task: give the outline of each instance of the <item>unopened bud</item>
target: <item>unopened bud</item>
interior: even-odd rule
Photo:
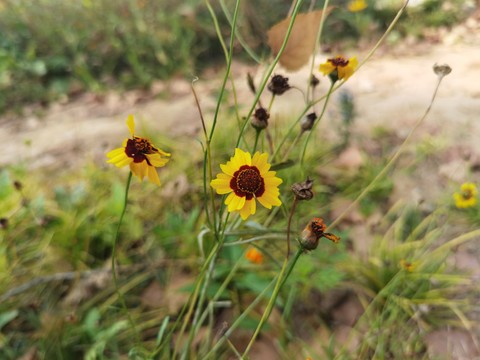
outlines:
[[[316,76],[312,74],[310,81],[310,85],[314,88],[320,83],[320,81]]]
[[[300,124],[302,131],[308,131],[312,129],[315,122],[317,118],[317,116],[315,112],[314,112],[305,116],[301,119]]]
[[[273,94],[277,95],[281,95],[285,92],[291,88],[291,87],[288,83],[288,78],[284,77],[281,75],[274,75],[271,80],[268,86],[268,88]]]
[[[307,181],[303,182],[294,183],[291,188],[294,193],[297,200],[309,200],[313,198],[314,194],[312,190],[313,184],[313,180],[310,180],[308,176],[306,180]]]

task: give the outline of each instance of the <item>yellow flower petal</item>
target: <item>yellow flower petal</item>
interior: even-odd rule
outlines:
[[[115,166],[118,167],[123,167],[132,163],[133,161],[133,159],[129,157],[125,156],[121,160],[115,163]]]
[[[135,126],[134,119],[133,115],[129,115],[129,116],[126,123],[129,129],[130,133],[133,139],[135,131]]]
[[[124,147],[121,148],[118,148],[111,151],[106,154],[107,157],[112,158],[113,158],[118,155],[123,153],[124,155],[125,151]]]
[[[225,194],[229,193],[233,191],[230,186],[230,182],[224,179],[220,179],[219,178],[212,180],[210,184],[217,192],[219,194]]]
[[[336,68],[336,67],[332,65],[328,60],[326,63],[320,64],[319,71],[321,71],[323,74],[325,76],[329,74],[335,70]]]
[[[225,200],[225,205],[229,205],[234,198],[236,197],[235,193],[231,192],[233,193],[229,194]]]
[[[161,186],[157,171],[156,171],[155,167],[151,166],[148,166],[147,169],[147,173],[149,180],[151,183],[155,183],[159,186]]]
[[[246,200],[245,197],[240,197],[235,195],[232,199],[228,206],[228,210],[231,212],[233,211],[240,210],[244,205]]]
[[[132,162],[130,165],[130,169],[133,174],[134,175],[138,177],[141,182],[146,175],[147,175],[148,169],[148,163],[147,165],[146,161],[144,161],[140,163],[136,163]]]
[[[250,199],[252,200],[246,200],[244,205],[242,209],[240,209],[240,215],[243,220],[246,220],[249,216],[254,214],[256,210],[256,204],[255,199]]]
[[[152,166],[157,167],[163,167],[169,160],[170,159],[160,157],[160,154],[147,154],[144,156],[146,156]]]
[[[264,153],[260,155],[260,153],[256,152],[252,159],[252,166],[256,166],[262,175],[266,173],[267,173],[271,166],[267,161],[268,161],[268,153]]]
[[[231,166],[231,162],[227,162],[226,164],[220,164],[220,166],[223,172],[228,175],[233,176],[233,175],[238,168],[237,169]]]

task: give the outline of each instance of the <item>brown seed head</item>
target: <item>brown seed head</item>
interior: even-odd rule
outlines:
[[[308,131],[312,129],[315,122],[317,118],[317,116],[315,112],[314,112],[305,116],[301,119],[300,124],[302,131]]]
[[[314,88],[320,83],[320,81],[316,76],[312,74],[310,81],[310,85]]]
[[[434,64],[433,69],[435,74],[439,76],[439,77],[443,77],[447,75],[452,71],[451,67],[447,64],[437,65],[439,64]]]
[[[0,218],[0,229],[5,230],[8,228],[9,223],[7,218]]]
[[[291,88],[291,87],[288,83],[288,78],[284,77],[281,75],[274,75],[271,80],[268,86],[268,88],[273,94],[277,95],[281,95],[285,92]]]
[[[252,119],[251,120],[251,124],[254,128],[258,130],[262,130],[266,128],[268,125],[268,120],[270,116],[269,112],[266,109],[262,108],[258,108],[255,112]]]
[[[310,200],[313,198],[314,194],[312,190],[313,184],[313,180],[310,180],[308,176],[306,180],[307,181],[295,183],[290,187],[295,195],[296,200]]]

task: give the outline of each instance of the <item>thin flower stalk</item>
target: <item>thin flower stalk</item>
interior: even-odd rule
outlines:
[[[258,90],[256,95],[252,106],[241,128],[235,147],[238,148],[242,137],[249,119],[252,115],[263,91],[267,84],[273,72],[275,67],[284,51],[292,30],[296,17],[304,0],[299,0],[296,5],[292,15],[292,18],[288,27],[284,41],[277,55],[271,65]]]
[[[124,216],[125,215],[128,201],[128,197],[129,189],[132,177],[132,172],[129,172],[125,189],[124,199],[122,211],[119,220],[115,234],[113,244],[111,260],[111,264],[112,274],[114,286],[117,296],[121,303],[123,311],[124,311],[128,319],[130,326],[134,333],[138,345],[141,344],[140,336],[137,330],[134,322],[130,315],[124,299],[119,289],[118,284],[116,273],[115,257],[118,240],[119,233]]]
[[[297,125],[310,109],[318,103],[325,99],[327,95],[323,95],[317,99],[308,103],[305,108],[299,116],[296,121],[291,124],[287,131],[278,144],[272,156],[272,161],[275,161],[279,153],[285,142],[292,132]],[[406,0],[403,5],[397,13],[394,19],[385,32],[371,50],[365,58],[360,62],[356,68],[356,72],[371,58],[378,48],[383,42],[388,35],[393,29],[396,24],[405,10],[410,0]],[[344,83],[344,81],[340,82],[333,88],[332,93],[339,89]]]
[[[338,224],[363,198],[367,195],[376,184],[390,169],[405,149],[411,138],[418,128],[423,122],[429,113],[436,97],[437,92],[441,83],[443,76],[439,76],[437,79],[437,83],[433,93],[432,98],[423,116],[419,119],[406,138],[402,144],[396,152],[385,166],[370,183],[352,203],[334,220],[330,226],[332,228]]]
[[[304,146],[301,157],[301,166],[303,167],[306,150],[307,147],[310,140],[311,135],[314,131],[318,123],[319,123],[323,116],[330,98],[331,93],[332,93],[335,82],[331,82],[331,84],[327,93],[323,107],[319,116],[316,120],[311,130],[310,130],[306,140]]]

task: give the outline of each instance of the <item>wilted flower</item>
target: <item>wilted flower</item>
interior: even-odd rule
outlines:
[[[150,182],[158,184],[160,186],[161,184],[156,171],[155,167],[162,167],[170,160],[164,157],[170,156],[170,154],[154,147],[149,139],[145,137],[142,138],[135,136],[135,125],[133,115],[129,115],[127,122],[127,125],[133,138],[124,140],[122,147],[111,151],[106,156],[111,159],[106,162],[111,163],[118,167],[129,165],[132,174],[136,176],[142,181],[144,177],[148,177]]]
[[[438,65],[439,64],[434,64],[433,69],[435,74],[439,76],[439,77],[443,77],[451,73],[452,69],[451,68],[448,64]]]
[[[270,209],[274,206],[281,206],[278,187],[282,182],[281,178],[275,177],[276,172],[269,170],[271,166],[267,161],[269,154],[256,152],[252,158],[250,153],[241,150],[237,148],[234,155],[225,165],[221,164],[220,166],[223,172],[218,174],[216,179],[212,180],[210,184],[216,190],[218,194],[229,194],[225,201],[229,212],[238,212],[244,220],[256,211],[256,199],[265,207]]]
[[[476,197],[477,193],[477,187],[472,183],[464,183],[461,187],[461,193],[454,192],[453,197],[456,203],[456,208],[466,208],[475,206],[477,201]]]
[[[270,90],[273,94],[277,95],[281,95],[291,88],[291,87],[288,83],[288,78],[284,77],[281,75],[274,75],[268,85],[268,90]]]
[[[254,128],[258,130],[262,130],[266,128],[268,125],[268,120],[270,116],[269,112],[264,108],[260,108],[256,109],[255,114],[254,114],[252,119],[251,120],[251,124]]]
[[[315,249],[318,245],[320,238],[325,237],[330,240],[337,244],[340,238],[330,233],[325,233],[326,229],[326,225],[323,223],[323,219],[319,218],[315,218],[309,222],[306,228],[302,231],[301,238],[301,243],[305,249],[310,250]]]
[[[315,112],[311,112],[313,113],[308,114],[301,119],[300,124],[302,131],[308,131],[312,129],[315,122],[317,118],[317,116]]]
[[[352,12],[358,12],[364,10],[367,6],[367,5],[366,1],[362,0],[353,0],[355,1],[350,1],[348,4],[348,9]]]
[[[335,58],[327,59],[327,62],[320,65],[319,69],[324,75],[329,75],[330,79],[334,82],[344,79],[347,80],[352,76],[358,63],[355,57],[348,59],[338,54]]]
[[[262,253],[255,248],[252,248],[248,250],[245,256],[250,262],[255,263],[262,263],[263,261],[263,257]]]
[[[294,183],[291,188],[294,193],[297,200],[309,200],[313,198],[314,194],[312,190],[313,184],[313,180],[310,180],[308,176],[306,180],[307,181],[303,182]]]

